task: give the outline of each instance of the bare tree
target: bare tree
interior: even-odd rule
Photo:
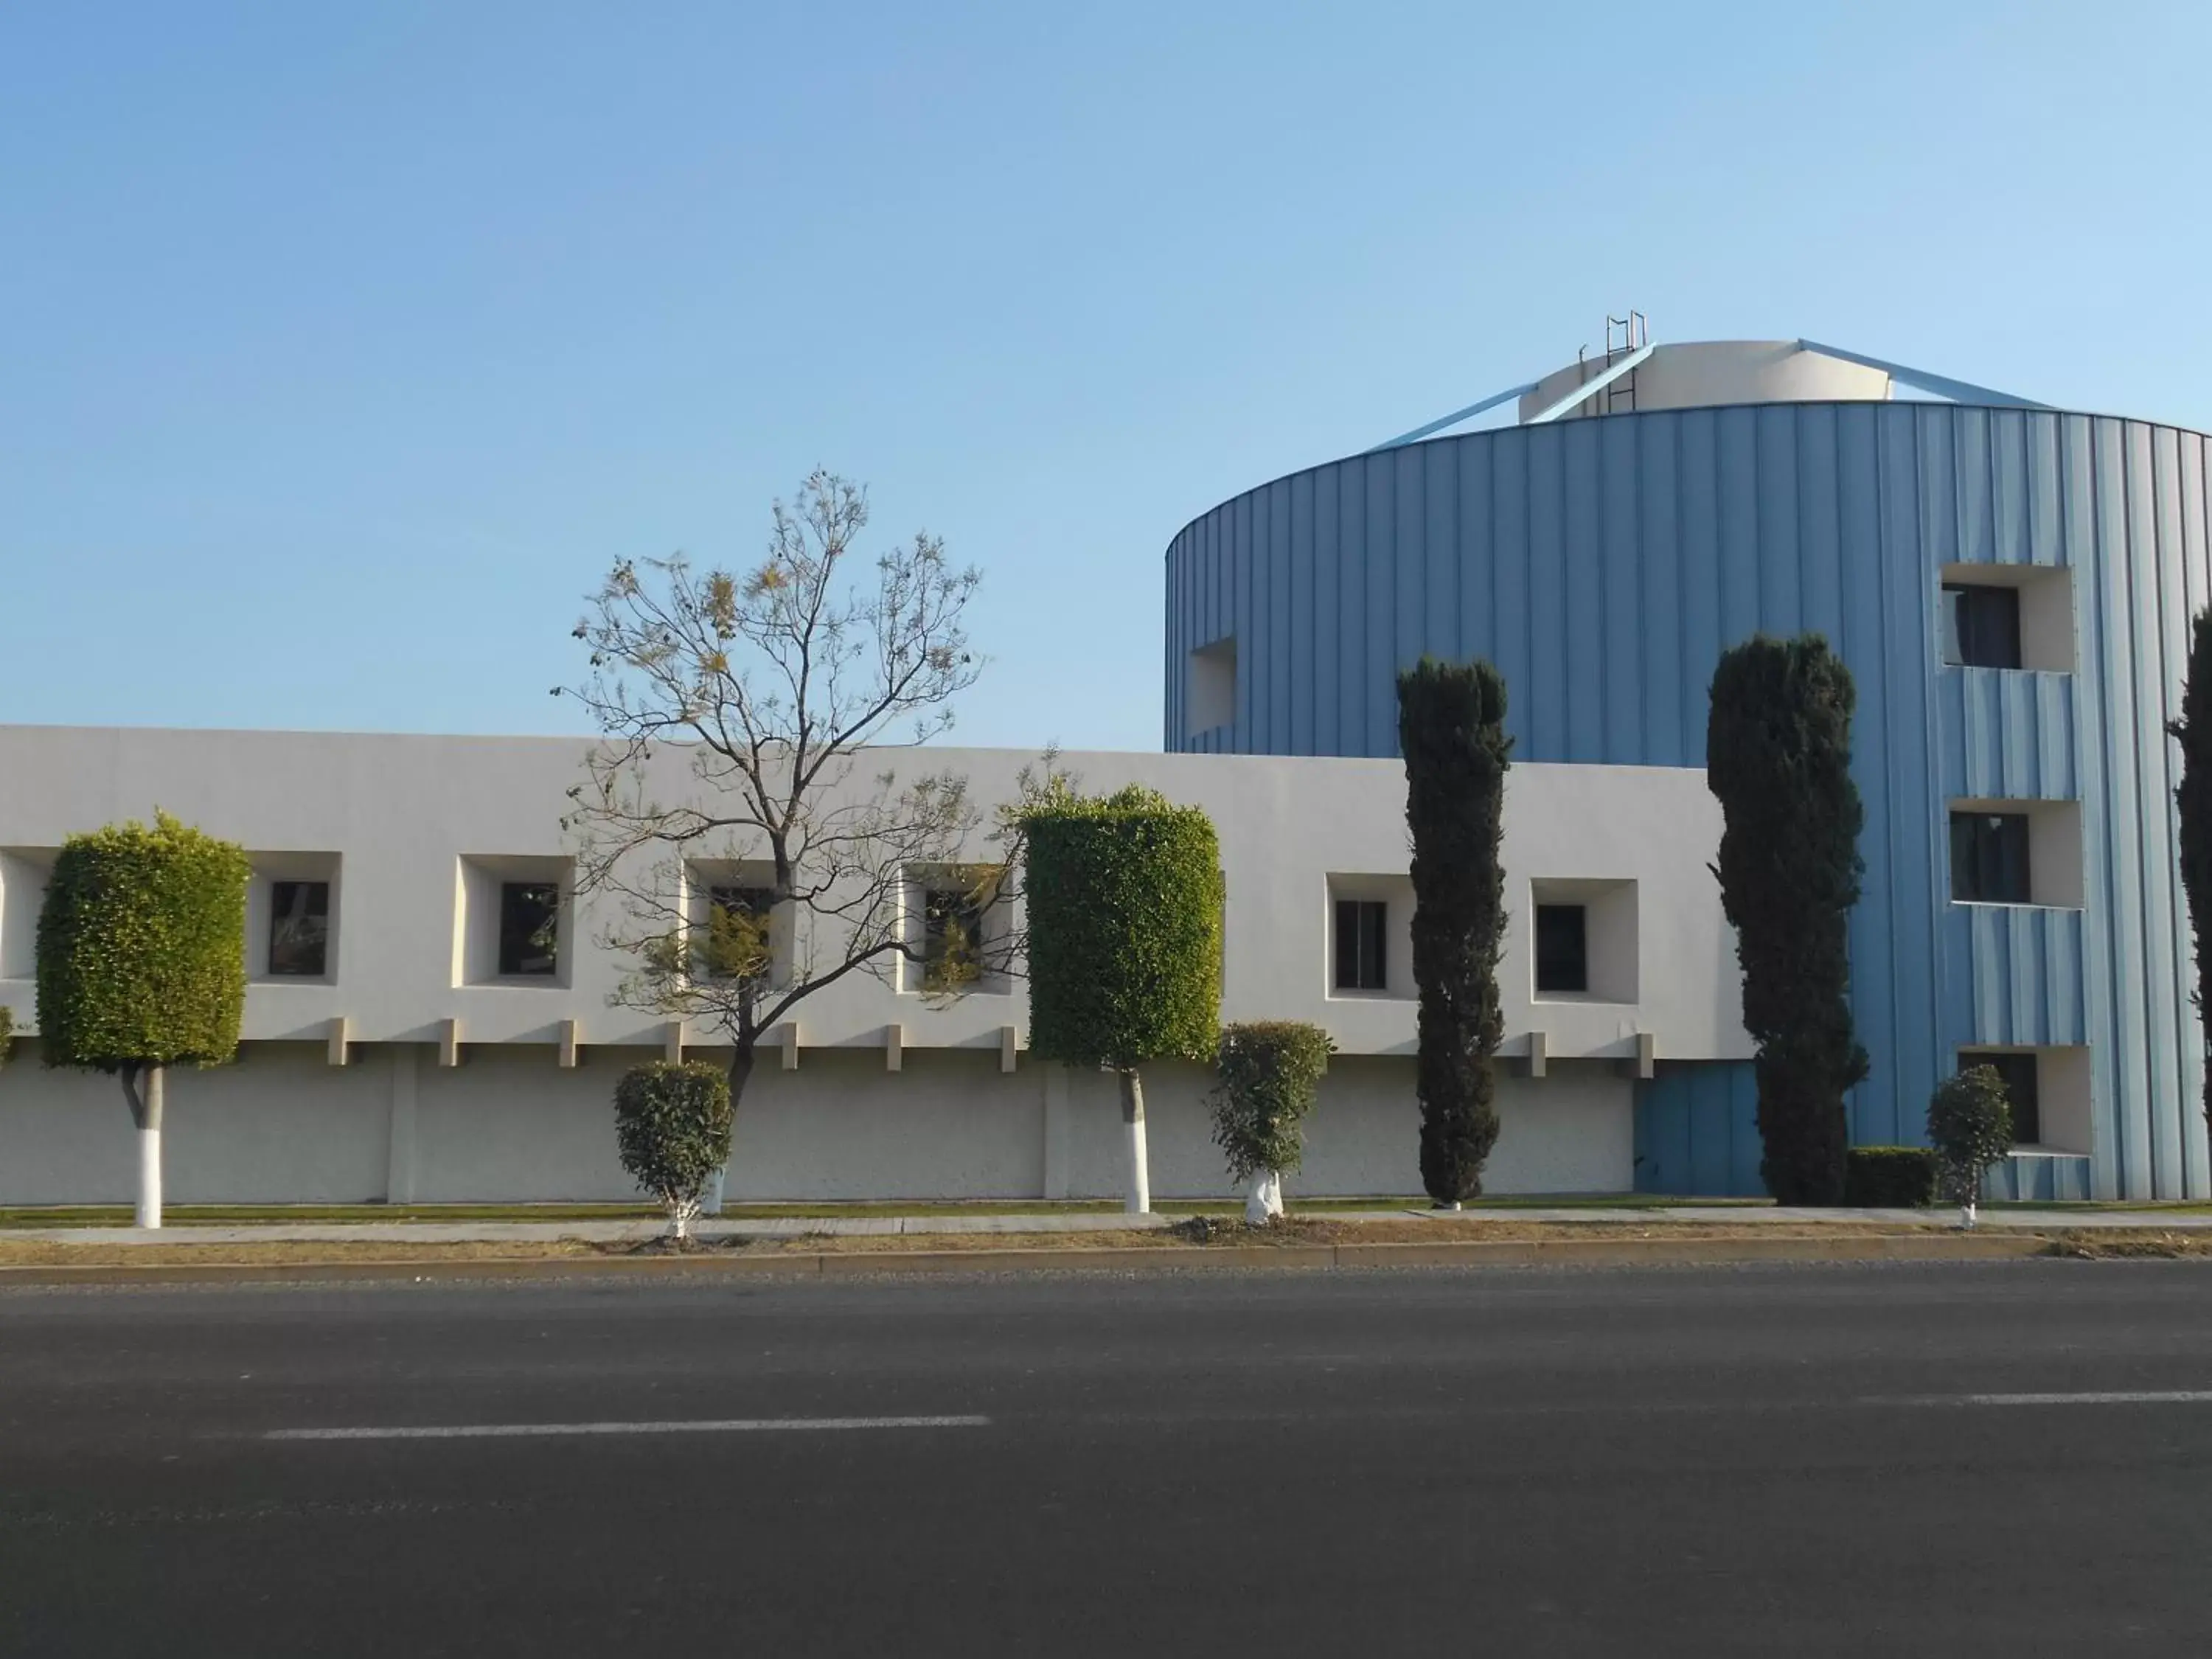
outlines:
[[[850,564],[870,509],[860,488],[817,469],[791,504],[777,501],[765,561],[748,573],[696,569],[684,557],[617,564],[574,632],[590,649],[588,676],[563,691],[584,702],[603,734],[563,821],[578,849],[577,891],[612,899],[600,940],[633,960],[616,999],[623,1006],[687,1021],[729,1042],[732,1104],[742,1097],[759,1043],[806,999],[849,975],[919,971],[922,989],[945,998],[1012,973],[1023,946],[1014,905],[1022,863],[1018,803],[988,814],[971,799],[964,778],[942,769],[902,767],[890,751],[925,744],[952,725],[952,700],[978,677],[963,622],[979,573],[950,565],[939,539],[921,534],[875,560],[872,581]],[[1024,798],[1065,787],[1048,760],[1022,776]],[[653,786],[675,774],[665,750],[681,757],[682,793],[663,800]]]

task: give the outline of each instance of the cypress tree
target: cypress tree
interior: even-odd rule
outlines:
[[[2212,1017],[2212,611],[2200,611],[2194,620],[2182,699],[2182,715],[2169,724],[2168,732],[2182,746],[2182,774],[2176,791],[2179,820],[2180,873],[2188,900],[2197,966],[2197,985],[2192,995],[2202,1021]],[[2204,1031],[2204,1107],[2209,1126],[2212,1126],[2212,1024]]]
[[[1848,915],[1860,894],[1862,802],[1850,772],[1850,726],[1856,696],[1851,675],[1817,633],[1784,641],[1759,635],[1723,653],[1711,685],[1706,772],[1726,818],[1717,867],[1725,911],[1737,934],[1745,1025],[1757,1044],[1758,1122],[1763,1145],[1762,1176],[1771,1195],[1785,1205],[1832,1205],[1843,1201],[1848,1139],[1845,1095],[1867,1073],[1867,1054],[1855,1039],[1848,994]]]
[[[1502,951],[1505,919],[1501,852],[1504,792],[1512,740],[1504,732],[1507,691],[1503,677],[1490,663],[1445,664],[1425,659],[1397,678],[1401,746],[1406,766],[1414,908],[1411,929],[1413,975],[1419,992],[1417,1086],[1421,1114],[1420,1169],[1425,1189],[1438,1206],[1454,1206],[1480,1193],[1483,1164],[1498,1139],[1494,1057],[1504,1032],[1496,969]]]

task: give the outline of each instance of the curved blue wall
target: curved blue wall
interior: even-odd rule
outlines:
[[[2177,872],[2172,793],[2177,758],[2162,727],[2178,705],[2189,617],[2212,599],[2205,435],[2132,420],[1949,404],[1781,404],[1619,415],[1442,439],[1308,469],[1234,498],[1186,526],[1167,551],[1167,740],[1170,750],[1390,756],[1395,752],[1395,672],[1424,654],[1489,657],[1507,675],[1518,759],[1701,766],[1710,672],[1722,649],[1754,632],[1823,631],[1854,670],[1859,694],[1854,765],[1867,807],[1865,893],[1852,925],[1855,1016],[1874,1065],[1852,1107],[1859,1143],[1922,1139],[1926,1097],[1964,1044],[2090,1044],[2095,1179],[2100,1196],[2180,1198],[2212,1194],[2200,1097],[2202,1035],[2188,996],[2190,932]],[[1948,801],[1962,796],[2081,799],[2086,902],[2080,910],[1953,905],[1948,890]],[[1978,562],[2070,567],[2077,658],[2072,674],[1953,668],[1940,663],[1936,603],[1942,565]],[[1185,726],[1186,663],[1192,650],[1233,636],[1238,660],[1234,721],[1194,735]],[[1741,1093],[1679,1077],[1650,1089],[1650,1112],[1706,1110],[1683,1103]],[[1701,1161],[1741,1170],[1740,1148]],[[1638,1127],[1655,1148],[1669,1137],[1657,1122]]]

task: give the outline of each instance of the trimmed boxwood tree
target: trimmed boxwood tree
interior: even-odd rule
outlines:
[[[1203,811],[1171,803],[1154,790],[1132,785],[1103,799],[1060,793],[1024,815],[1031,1050],[1041,1058],[1118,1073],[1129,1161],[1127,1208],[1139,1214],[1150,1210],[1140,1066],[1163,1059],[1206,1059],[1216,1046],[1222,970],[1224,884],[1216,830]]]
[[[1935,1091],[1929,1109],[1929,1131],[1936,1157],[1939,1187],[1944,1197],[1960,1206],[1962,1225],[1974,1226],[1978,1192],[1986,1170],[2006,1157],[2013,1140],[2009,1103],[2001,1074],[1992,1066],[1982,1065],[1966,1068],[1948,1079]]]
[[[1297,1169],[1302,1160],[1304,1122],[1313,1109],[1333,1045],[1326,1030],[1310,1023],[1270,1021],[1233,1024],[1222,1029],[1216,1051],[1216,1082],[1210,1094],[1215,1143],[1224,1151],[1232,1182],[1249,1186],[1246,1219],[1255,1224],[1282,1214],[1281,1176]]]
[[[2167,729],[2181,747],[2182,771],[2176,792],[2179,818],[2180,874],[2188,899],[2198,981],[2191,998],[2198,1009],[2203,1041],[2203,1106],[2209,1126],[2212,1126],[2212,611],[2200,611],[2194,619],[2180,715]]]
[[[698,1061],[655,1061],[630,1068],[618,1080],[615,1098],[619,1157],[641,1188],[663,1204],[669,1214],[672,1238],[684,1242],[706,1190],[729,1158],[734,1106],[728,1079],[720,1067]]]
[[[174,1065],[215,1066],[233,1059],[238,1044],[245,990],[245,904],[251,866],[244,851],[161,813],[151,828],[133,822],[69,838],[57,857],[37,931],[37,1008],[42,1056],[47,1065],[98,1070],[118,1075],[139,1134],[138,1225],[158,1228],[161,1215],[161,1135],[166,1068]]]
[[[1757,1117],[1763,1146],[1761,1175],[1771,1194],[1785,1205],[1835,1205],[1844,1199],[1848,1129],[1845,1096],[1868,1073],[1867,1054],[1856,1040],[1848,999],[1848,915],[1860,895],[1862,803],[1849,769],[1855,690],[1849,671],[1817,633],[1785,640],[1759,635],[1723,653],[1711,688],[1707,782],[1725,814],[1717,873],[1728,919],[1736,930],[1745,1026],[1756,1043]]]
[[[1417,1088],[1421,1113],[1420,1169],[1425,1190],[1439,1206],[1453,1208],[1480,1192],[1483,1166],[1498,1138],[1494,1057],[1504,1031],[1496,969],[1503,948],[1506,916],[1501,860],[1504,793],[1512,740],[1504,732],[1507,690],[1501,673],[1486,660],[1457,665],[1425,659],[1397,678],[1401,746],[1406,766],[1414,908],[1411,925],[1413,969],[1418,990]]]

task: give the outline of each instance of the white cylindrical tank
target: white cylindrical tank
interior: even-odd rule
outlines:
[[[1559,419],[1592,414],[1776,402],[1885,401],[1892,395],[1889,374],[1808,350],[1794,341],[1717,341],[1661,344],[1632,374],[1571,408]],[[1606,369],[1602,356],[1549,374],[1518,403],[1518,419],[1523,423]]]

